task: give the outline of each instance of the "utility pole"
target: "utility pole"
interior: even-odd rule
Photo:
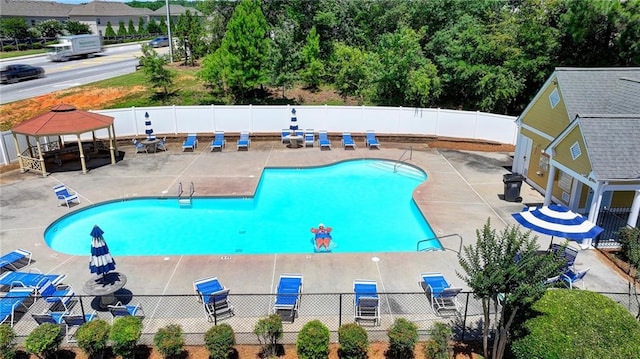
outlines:
[[[174,62],[173,61],[173,41],[171,31],[171,20],[170,9],[169,0],[164,0],[166,1],[167,23],[168,34],[169,42],[169,51],[170,63]]]

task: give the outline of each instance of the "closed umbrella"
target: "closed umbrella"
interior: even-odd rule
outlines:
[[[91,254],[89,267],[91,272],[100,275],[104,278],[108,272],[115,270],[115,262],[110,253],[107,245],[103,237],[103,231],[96,224],[91,231],[92,242],[91,245]]]
[[[299,129],[297,121],[296,112],[295,108],[294,107],[291,111],[292,117],[291,115],[290,129],[295,135],[295,131],[296,131]]]
[[[557,204],[553,204],[548,206],[534,207],[527,208],[521,212],[512,214],[516,221],[524,227],[543,234],[551,235],[553,243],[553,237],[556,236],[571,240],[580,241],[598,236],[604,229],[591,222],[583,216],[574,212],[562,205]]]
[[[148,140],[154,140],[157,138],[156,137],[152,128],[152,126],[151,121],[150,121],[148,112],[145,112],[145,131]]]

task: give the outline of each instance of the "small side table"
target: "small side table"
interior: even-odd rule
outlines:
[[[102,276],[91,279],[86,282],[83,287],[83,291],[87,294],[100,297],[100,308],[105,309],[110,305],[116,304],[117,300],[114,293],[124,287],[127,281],[127,277],[123,274],[118,272],[111,272],[102,277]]]

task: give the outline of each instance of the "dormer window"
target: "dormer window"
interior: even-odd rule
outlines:
[[[552,108],[555,108],[560,101],[560,97],[557,89],[554,89],[550,95],[549,96],[549,100]]]

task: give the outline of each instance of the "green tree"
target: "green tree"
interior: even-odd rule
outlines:
[[[105,37],[116,37],[116,34],[114,30],[110,21],[107,21],[105,32]]]
[[[68,33],[72,35],[86,34],[90,34],[92,33],[88,24],[81,23],[77,21],[69,21],[65,23],[65,28]]]
[[[193,14],[187,9],[186,12],[178,17],[177,23],[175,27],[175,33],[179,40],[178,43],[179,50],[184,54],[184,65],[195,66],[195,60],[205,55],[206,51],[206,47],[205,42],[201,40],[204,37],[203,26],[201,19]]]
[[[463,273],[457,272],[458,276],[472,289],[474,297],[481,299],[483,311],[483,354],[485,358],[499,359],[503,357],[509,337],[511,327],[518,314],[527,309],[546,292],[546,279],[559,273],[562,263],[558,257],[551,255],[538,255],[537,237],[530,238],[530,231],[522,234],[517,226],[508,226],[499,234],[492,228],[489,219],[482,230],[477,230],[477,244],[464,246],[463,253],[459,260]],[[496,327],[491,355],[489,355],[488,346],[489,331],[492,325],[490,310],[492,306],[496,317]]]
[[[380,62],[376,54],[338,42],[340,43],[335,43],[329,72],[332,76],[334,85],[341,96],[345,97],[350,96],[354,96],[359,98],[363,101],[371,98],[371,89],[375,86],[372,82],[373,75],[372,72],[376,69]]]
[[[166,22],[166,20],[163,16],[162,18],[161,16],[159,26],[158,24],[159,33],[166,34],[168,34],[168,30]]]
[[[129,19],[128,23],[128,27],[127,32],[129,35],[134,35],[137,33],[136,29],[134,25],[133,19]]]
[[[306,39],[306,43],[301,51],[301,55],[303,67],[301,71],[301,76],[306,86],[313,90],[318,90],[325,72],[324,65],[320,58],[320,38],[316,31],[316,27],[314,25],[311,29]]]
[[[271,36],[271,45],[269,48],[268,62],[269,66],[270,81],[271,85],[281,87],[282,89],[282,97],[285,98],[285,90],[293,85],[297,79],[296,72],[299,65],[299,53],[296,48],[294,40],[294,24],[283,20],[277,26],[272,27]]]
[[[126,36],[127,34],[127,32],[124,21],[119,21],[119,25],[117,33],[118,36]]]
[[[230,21],[228,22],[225,36],[220,47],[214,54],[210,55],[211,59],[204,61],[202,75],[208,82],[213,83],[218,82],[221,78],[226,89],[237,99],[245,99],[250,91],[267,80],[268,70],[265,60],[268,53],[269,40],[267,36],[268,27],[258,1],[254,0],[242,0],[237,6]],[[208,66],[220,66],[220,69],[212,69]]]
[[[148,79],[151,85],[156,88],[161,88],[163,92],[163,98],[167,98],[169,93],[169,89],[173,84],[174,73],[163,66],[168,63],[169,60],[167,55],[163,56],[158,55],[156,51],[148,44],[145,44],[141,46],[143,56],[139,57],[140,64],[142,65],[143,72]]]
[[[28,37],[28,27],[26,22],[24,18],[14,17],[9,17],[0,19],[0,35],[7,37],[16,39],[20,39]]]
[[[156,34],[161,32],[160,27],[158,23],[154,18],[151,18],[148,23],[147,26],[147,33],[152,34]]]
[[[40,34],[44,37],[55,37],[59,35],[64,35],[65,25],[58,21],[53,19],[38,22],[35,27]]]
[[[149,33],[147,27],[145,26],[145,22],[143,18],[144,17],[139,17],[138,22],[138,33],[141,34],[147,34]]]

